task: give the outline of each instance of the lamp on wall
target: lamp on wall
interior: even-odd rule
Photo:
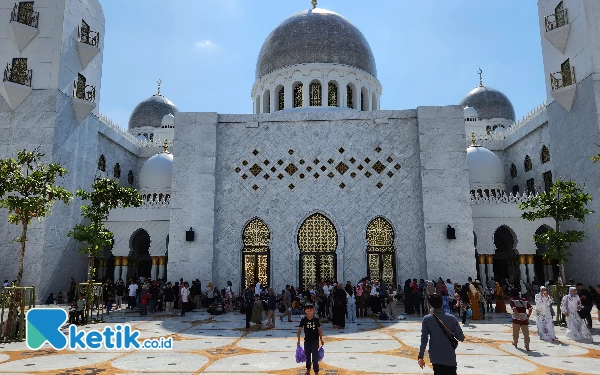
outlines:
[[[191,226],[190,228],[187,232],[186,230],[186,241],[190,242],[194,241],[194,232]]]
[[[447,228],[447,239],[456,239],[456,236],[455,229],[448,225]]]

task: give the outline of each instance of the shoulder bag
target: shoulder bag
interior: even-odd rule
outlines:
[[[435,317],[438,324],[442,331],[449,341],[454,350],[455,349],[456,349],[458,345],[458,341],[454,336],[452,332],[441,320],[435,313],[431,314]]]

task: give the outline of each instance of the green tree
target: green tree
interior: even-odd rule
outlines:
[[[55,185],[57,178],[62,177],[69,172],[58,163],[44,164],[40,162],[44,155],[37,150],[31,152],[24,149],[17,153],[17,158],[0,159],[0,208],[7,208],[9,213],[8,219],[9,223],[21,226],[21,235],[13,240],[20,243],[18,272],[15,286],[20,286],[22,281],[28,228],[34,218],[41,221],[47,214],[51,214],[51,209],[58,199],[68,205],[72,197],[72,193],[64,188]]]
[[[569,248],[571,244],[581,242],[585,237],[584,231],[569,230],[564,232],[560,230],[561,222],[572,220],[584,223],[586,215],[594,212],[585,207],[593,198],[588,194],[583,192],[582,188],[574,181],[565,181],[557,180],[553,184],[549,192],[544,192],[530,198],[519,205],[519,209],[527,211],[522,213],[521,217],[529,221],[546,218],[553,218],[555,222],[555,227],[541,234],[535,234],[533,238],[535,242],[548,245],[542,257],[556,260],[559,264],[563,280],[566,283],[564,264],[571,255]]]
[[[82,211],[82,215],[89,223],[86,225],[78,224],[67,234],[85,245],[78,251],[94,258],[104,247],[112,245],[113,237],[113,233],[106,228],[104,223],[108,218],[110,211],[118,207],[138,207],[142,205],[142,200],[138,191],[134,189],[121,187],[118,182],[108,178],[101,178],[94,181],[91,193],[84,190],[77,190],[76,195],[82,199],[91,202],[87,205],[81,206]]]

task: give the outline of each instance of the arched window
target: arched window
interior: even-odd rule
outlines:
[[[372,105],[371,109],[373,110],[377,110],[377,97],[375,93],[373,93],[372,96]]]
[[[511,165],[510,174],[513,179],[517,177],[518,173],[516,165],[514,163],[512,164]]]
[[[103,172],[106,171],[106,160],[104,155],[101,155],[98,162],[98,170],[103,171]]]
[[[364,93],[361,89],[360,100],[361,105],[360,103],[361,112],[365,110]]]
[[[129,170],[127,180],[129,185],[133,185],[134,179],[134,175],[132,170]]]
[[[353,90],[351,86],[349,85],[347,85],[347,107],[351,109],[353,109],[354,108],[353,103]]]
[[[243,274],[242,287],[245,288],[256,283],[256,280],[260,281],[262,287],[269,287],[269,254],[270,232],[268,227],[264,221],[258,218],[253,218],[246,226],[243,231],[242,238],[243,245],[242,254],[242,266]]]
[[[310,106],[322,106],[321,88],[322,88],[320,83],[318,82],[312,82],[309,87],[310,87]]]
[[[293,107],[295,108],[299,108],[303,107],[303,83],[299,83],[294,86],[293,91]]]
[[[544,164],[550,161],[550,155],[549,150],[545,144],[542,148],[541,153],[541,163]]]
[[[383,279],[388,285],[395,284],[395,263],[394,236],[394,232],[390,223],[385,219],[381,217],[377,217],[370,222],[366,230],[367,248],[367,256],[368,274],[370,279],[379,281]]]
[[[328,85],[328,106],[333,107],[337,107],[338,105],[338,88],[337,84],[333,82],[329,82]]]
[[[361,90],[361,109],[362,111],[366,111],[368,110],[369,102],[368,91],[366,87],[362,87]]]
[[[121,176],[121,171],[120,164],[118,163],[116,163],[113,169],[113,174],[114,178],[120,178]]]
[[[532,162],[530,157],[528,156],[530,155],[526,155],[524,162],[524,168],[525,172],[531,171],[532,169]]]
[[[285,106],[285,96],[284,87],[281,87],[278,92],[278,109],[279,111],[284,110]]]
[[[336,278],[336,266],[337,260],[336,253],[338,241],[336,228],[329,219],[320,213],[315,213],[307,218],[302,224],[298,232],[298,245],[300,252],[300,283],[302,288],[312,285],[316,285],[321,281],[328,281],[333,282]]]

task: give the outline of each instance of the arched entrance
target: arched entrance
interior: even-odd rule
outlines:
[[[298,232],[298,245],[300,252],[300,286],[304,289],[310,285],[316,285],[321,281],[332,281],[336,280],[336,276],[337,258],[336,254],[338,238],[336,229],[332,222],[322,214],[316,213],[308,217],[302,224]]]
[[[515,249],[516,239],[511,229],[505,226],[500,226],[494,234],[495,255],[494,253],[493,263],[494,277],[496,281],[503,282],[506,278],[512,283],[519,280],[518,255]]]
[[[245,227],[242,236],[243,245],[242,254],[242,268],[243,272],[242,279],[242,290],[251,285],[255,285],[256,280],[260,281],[262,287],[269,287],[269,267],[270,261],[269,256],[270,252],[269,248],[270,236],[270,232],[268,227],[264,221],[258,218],[253,218]]]
[[[366,234],[367,244],[367,255],[368,273],[369,279],[379,281],[383,279],[388,285],[394,285],[396,282],[395,267],[394,231],[390,223],[385,219],[381,217],[377,217],[370,222],[367,228]]]
[[[139,229],[132,237],[130,244],[131,253],[130,254],[130,260],[134,262],[130,266],[129,276],[133,272],[133,277],[139,277],[143,276],[147,278],[151,276],[152,264],[152,260],[149,251],[151,241],[148,232],[143,229]]]

